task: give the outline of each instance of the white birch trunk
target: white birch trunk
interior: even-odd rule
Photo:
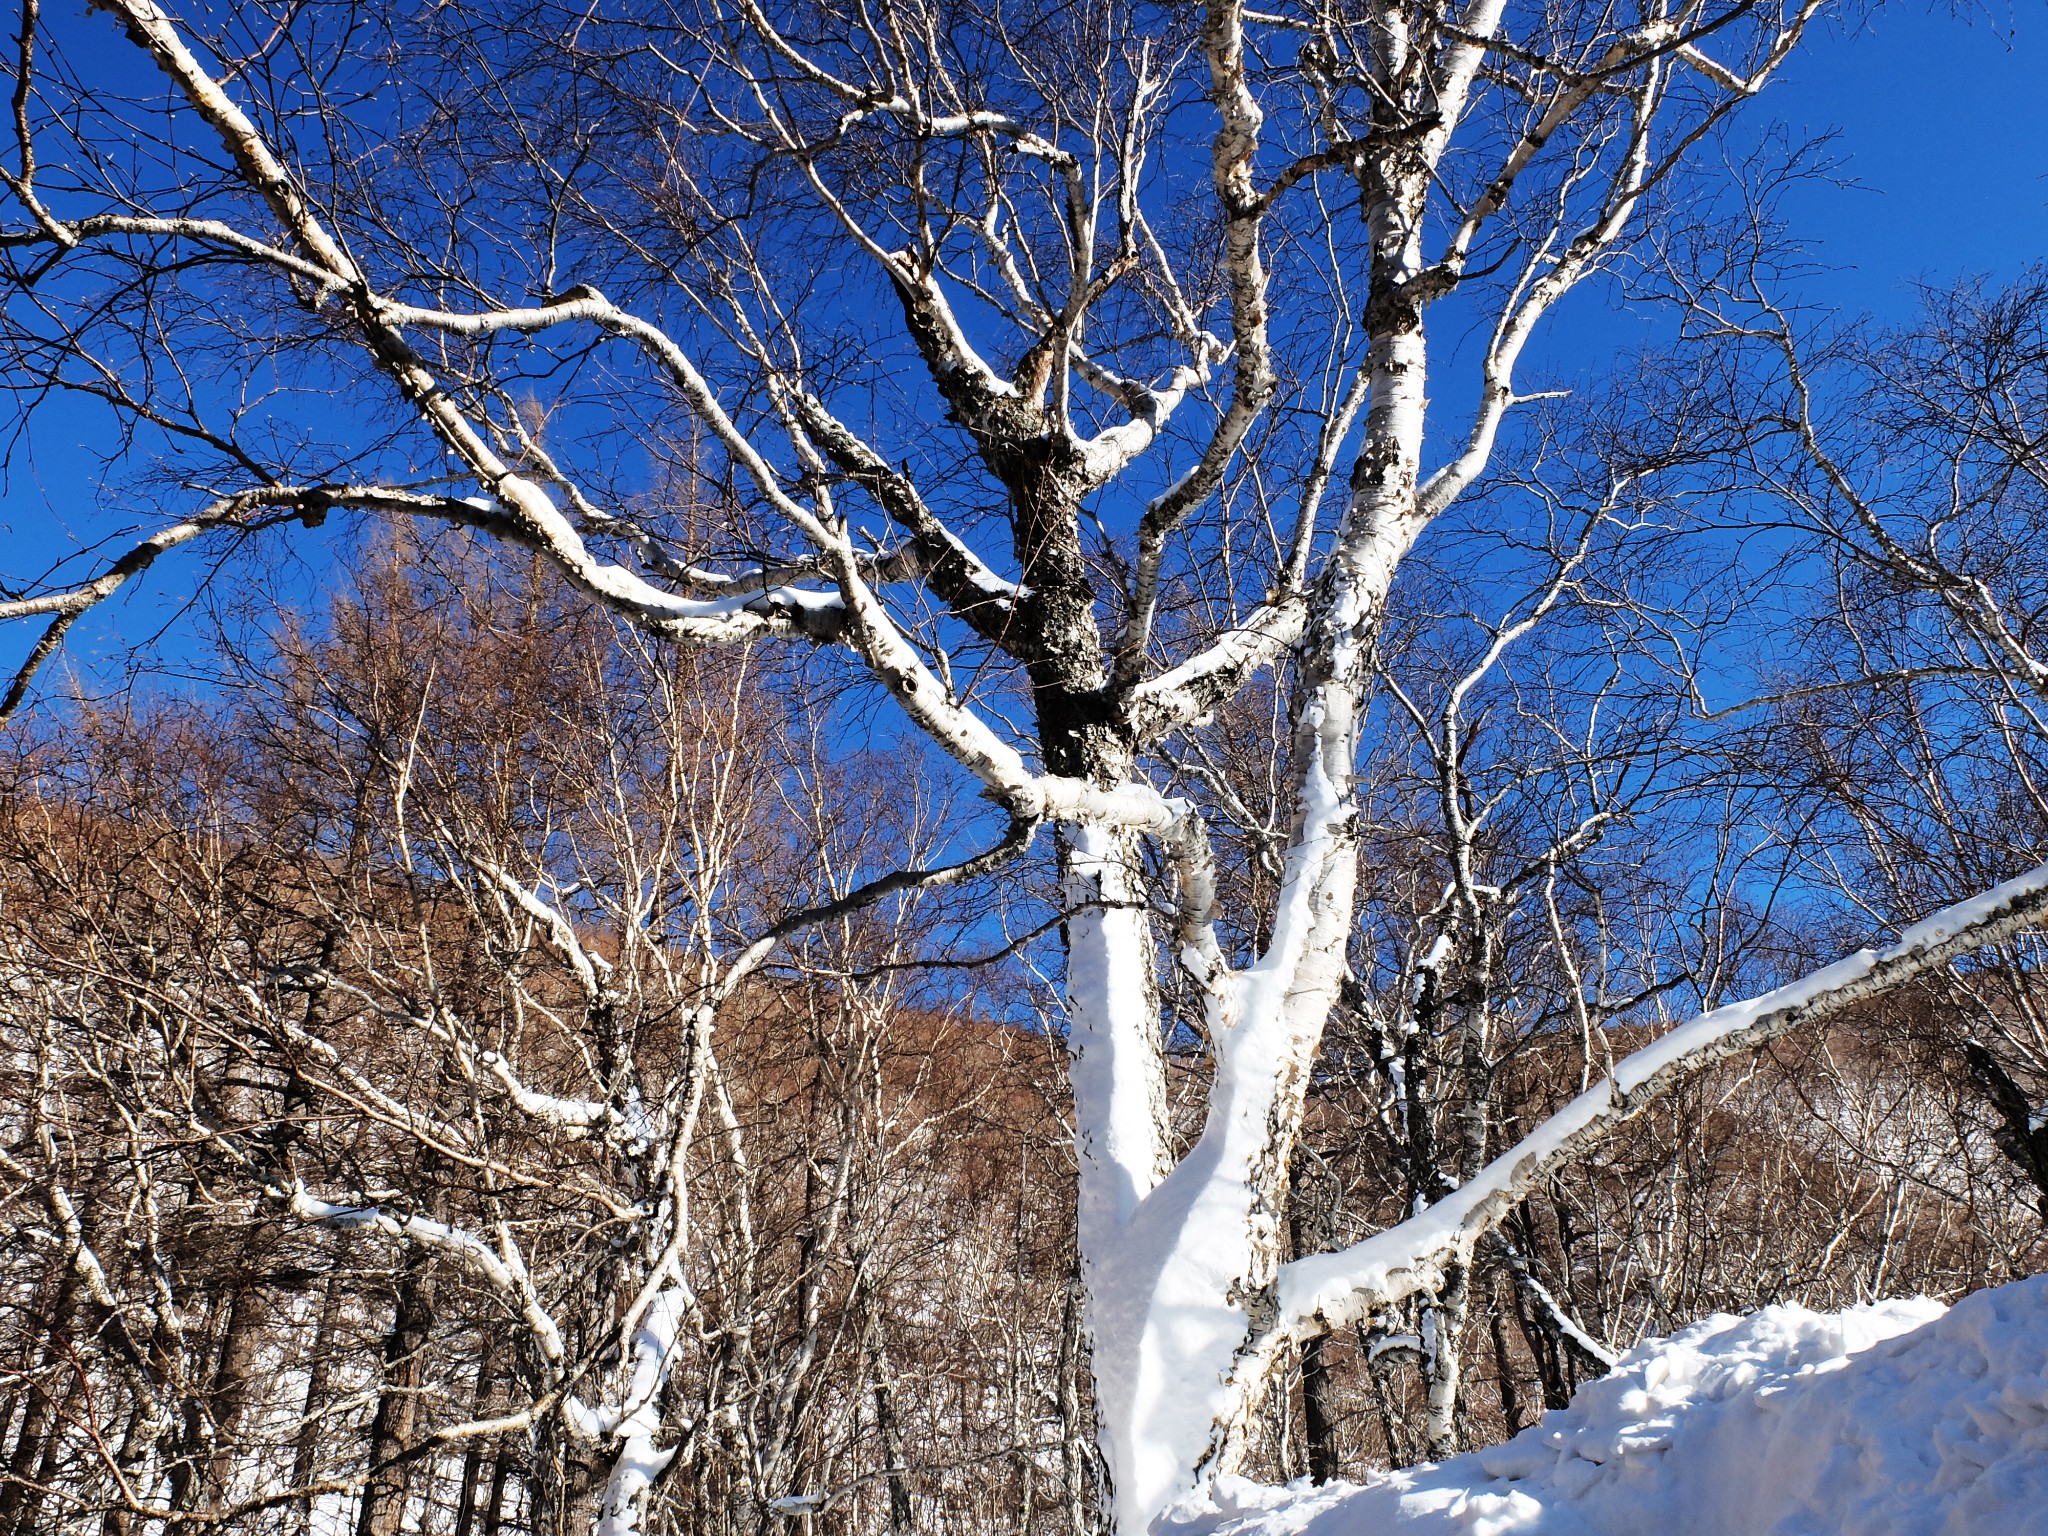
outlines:
[[[1134,1170],[1089,1171],[1091,1145],[1125,1146],[1119,1112],[1136,1121],[1137,1086],[1127,1082],[1121,1102],[1076,1065],[1077,1134],[1084,1150],[1082,1239],[1104,1448],[1114,1488],[1117,1529],[1141,1533],[1204,1475],[1232,1469],[1264,1387],[1236,1369],[1247,1346],[1271,1327],[1284,1230],[1287,1164],[1301,1119],[1308,1072],[1344,973],[1357,881],[1350,774],[1357,745],[1359,657],[1407,542],[1404,521],[1391,519],[1391,532],[1351,544],[1312,630],[1325,644],[1314,666],[1320,674],[1296,737],[1297,811],[1270,943],[1256,963],[1213,979],[1208,1022],[1214,1066],[1202,1136],[1186,1156],[1124,1212],[1110,1196],[1138,1186]],[[1156,1060],[1159,1027],[1145,987],[1120,979],[1098,1003],[1081,997],[1082,984],[1100,988],[1107,976],[1078,970],[1069,976],[1083,1023],[1100,1011],[1144,1032]]]
[[[1067,893],[1076,910],[1068,921],[1067,976],[1070,1067],[1080,1179],[1078,1222],[1084,1256],[1105,1253],[1164,1174],[1166,1165],[1164,1060],[1159,1033],[1153,935],[1133,838],[1101,826],[1075,827],[1067,851]]]

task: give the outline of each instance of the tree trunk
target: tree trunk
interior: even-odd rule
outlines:
[[[1084,1419],[1081,1392],[1082,1373],[1087,1369],[1083,1298],[1078,1272],[1069,1279],[1062,1311],[1057,1369],[1061,1432],[1062,1491],[1068,1536],[1090,1536],[1094,1526],[1088,1474],[1089,1455],[1096,1438],[1095,1426]]]
[[[62,1434],[63,1407],[75,1390],[76,1372],[65,1364],[77,1302],[78,1287],[68,1268],[59,1267],[54,1278],[55,1291],[41,1358],[34,1380],[25,1386],[26,1401],[7,1465],[7,1478],[0,1490],[0,1536],[28,1536],[35,1530],[43,1496],[38,1485],[47,1483],[48,1461]],[[61,1369],[65,1383],[60,1393],[54,1377]]]
[[[367,1441],[368,1470],[358,1510],[356,1536],[397,1536],[404,1517],[410,1483],[410,1464],[401,1459],[412,1443],[418,1398],[431,1322],[431,1281],[425,1251],[414,1246],[405,1252],[395,1294],[392,1321],[384,1339],[382,1384]]]
[[[1488,1307],[1488,1323],[1494,1354],[1500,1400],[1507,1431],[1510,1437],[1519,1433],[1523,1425],[1516,1372],[1511,1357],[1502,1320],[1503,1306],[1497,1284]]]
[[[1313,1484],[1321,1485],[1339,1476],[1340,1454],[1336,1433],[1335,1387],[1326,1357],[1327,1335],[1318,1332],[1301,1345],[1301,1380],[1304,1438],[1308,1474]],[[1298,1151],[1290,1166],[1289,1193],[1289,1230],[1293,1256],[1321,1251],[1329,1242],[1331,1224],[1329,1203],[1317,1199],[1304,1176],[1305,1155]]]
[[[471,1536],[487,1445],[495,1443],[474,1437],[469,1442],[464,1454],[452,1536]],[[494,1389],[498,1335],[486,1331],[483,1338],[470,1414],[471,1419],[481,1419],[488,1413]]]
[[[513,1457],[509,1448],[501,1443],[493,1456],[491,1479],[483,1510],[482,1536],[500,1536],[503,1520],[506,1485],[513,1467]]]
[[[1463,1337],[1469,1299],[1469,1273],[1465,1265],[1450,1266],[1442,1291],[1425,1303],[1423,1324],[1426,1395],[1425,1457],[1438,1462],[1458,1453],[1462,1436],[1461,1402]]]
[[[1368,1333],[1362,1324],[1355,1329],[1358,1351],[1366,1363],[1366,1374],[1371,1387],[1375,1410],[1385,1443],[1389,1468],[1399,1469],[1411,1464],[1412,1458],[1402,1433],[1401,1416],[1395,1412],[1389,1380],[1393,1367],[1386,1361],[1373,1357]]]
[[[1963,1050],[1970,1075],[2001,1121],[1995,1141],[2026,1175],[2036,1190],[2036,1203],[2044,1222],[2048,1222],[2048,1119],[2041,1116],[2025,1091],[1990,1051],[1976,1039],[1965,1039]]]
[[[295,1437],[291,1481],[294,1488],[302,1488],[312,1481],[318,1470],[321,1441],[321,1416],[327,1407],[335,1333],[346,1292],[331,1267],[321,1281],[321,1303],[311,1346],[307,1354],[307,1383],[300,1424]],[[302,1534],[310,1530],[313,1502],[310,1496],[301,1496],[293,1502],[289,1529]]]
[[[206,1415],[209,1421],[210,1441],[199,1492],[206,1501],[217,1503],[227,1498],[240,1446],[240,1431],[254,1386],[257,1357],[263,1339],[262,1296],[254,1280],[246,1277],[231,1294],[224,1323],[224,1334],[208,1397]]]
[[[1340,1453],[1336,1434],[1335,1387],[1325,1356],[1328,1335],[1319,1333],[1303,1343],[1301,1354],[1302,1393],[1305,1444],[1309,1477],[1312,1483],[1319,1485],[1335,1480],[1340,1474]]]
[[[893,1536],[909,1536],[914,1527],[912,1502],[906,1471],[904,1447],[894,1401],[894,1393],[886,1356],[877,1342],[873,1358],[873,1395],[878,1431],[882,1444],[889,1510],[889,1529]]]

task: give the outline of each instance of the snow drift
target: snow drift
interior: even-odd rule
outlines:
[[[1503,1536],[2048,1536],[2048,1275],[1974,1294],[1948,1309],[1925,1299],[1881,1302],[1826,1316],[1795,1305],[1772,1306],[1748,1317],[1719,1316],[1633,1350],[1606,1376],[1507,1444],[1356,1485],[1265,1487],[1232,1477],[1168,1514],[1161,1536],[1376,1536],[1392,1532]]]

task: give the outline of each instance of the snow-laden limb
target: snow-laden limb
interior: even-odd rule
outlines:
[[[1109,427],[1089,438],[1072,438],[1088,482],[1106,486],[1156,442],[1189,391],[1206,383],[1211,370],[1206,364],[1177,366],[1163,385],[1155,388],[1138,384],[1115,392],[1130,403],[1132,414],[1127,420]],[[1091,370],[1097,379],[1107,382],[1102,370]]]
[[[1510,302],[1503,308],[1480,365],[1480,402],[1469,424],[1463,449],[1431,475],[1419,492],[1420,511],[1431,519],[1449,507],[1486,470],[1508,411],[1534,397],[1516,394],[1515,366],[1543,317],[1615,247],[1642,201],[1679,164],[1679,155],[1654,153],[1651,136],[1671,86],[1663,55],[1675,52],[1728,93],[1712,105],[1687,140],[1696,138],[1762,87],[1791,54],[1822,7],[1823,0],[1804,0],[1778,28],[1750,77],[1739,78],[1711,63],[1691,42],[1705,31],[1688,32],[1667,18],[1649,21],[1617,39],[1582,81],[1561,91],[1548,114],[1512,149],[1497,178],[1454,234],[1442,262],[1417,278],[1432,285],[1461,279],[1473,236],[1505,204],[1516,179],[1565,122],[1599,89],[1610,89],[1625,72],[1640,71],[1639,82],[1628,89],[1631,118],[1626,130],[1623,167],[1589,222],[1567,238],[1539,242],[1524,263]],[[1498,18],[1500,0],[1485,0]]]
[[[268,1013],[254,987],[245,981],[237,986],[249,1006],[251,1017],[269,1017],[282,1037],[333,1076],[321,1086],[354,1104],[361,1112],[417,1139],[441,1153],[474,1165],[479,1151],[472,1129],[388,1092],[333,1043],[282,1014]],[[430,1019],[409,1018],[408,1022],[441,1039],[455,1038]],[[331,975],[320,974],[320,983],[367,997],[359,987]]]
[[[94,607],[114,596],[133,578],[149,570],[160,557],[203,536],[218,532],[252,534],[291,520],[316,521],[331,509],[388,505],[402,500],[410,509],[446,506],[445,501],[367,485],[271,485],[250,488],[220,497],[201,510],[141,538],[88,577],[57,589],[0,601],[0,622],[47,617],[51,621],[16,672],[0,702],[0,727],[4,727],[20,707],[37,673],[55,652],[72,624]]]
[[[660,1290],[643,1316],[633,1341],[632,1362],[624,1394],[618,1403],[591,1408],[572,1396],[565,1401],[564,1413],[574,1430],[585,1437],[613,1442],[617,1448],[595,1536],[638,1536],[647,1493],[674,1457],[674,1447],[660,1447],[657,1438],[662,1427],[660,1400],[672,1363],[687,1296],[680,1286]]]
[[[1616,1063],[1611,1077],[1580,1095],[1446,1198],[1404,1223],[1340,1251],[1294,1260],[1279,1272],[1275,1326],[1249,1348],[1239,1370],[1263,1369],[1279,1345],[1351,1323],[1378,1309],[1431,1288],[1449,1265],[1468,1260],[1474,1243],[1508,1213],[1517,1199],[1556,1169],[1578,1158],[1622,1122],[1702,1069],[1802,1025],[1820,1021],[2048,918],[2048,863],[1912,924],[1884,949],[1866,948],[1771,992],[1697,1016]]]
[[[611,962],[584,945],[567,915],[500,865],[481,854],[467,854],[467,862],[520,910],[541,924],[558,953],[570,964],[587,998],[594,1004],[602,998],[605,981],[612,972]]]
[[[8,1172],[41,1186],[44,1202],[61,1236],[64,1263],[77,1277],[101,1315],[105,1333],[152,1426],[168,1423],[168,1409],[142,1346],[131,1329],[127,1313],[91,1241],[69,1191],[55,1173],[62,1165],[57,1144],[47,1125],[37,1127],[37,1138],[48,1175],[39,1178],[11,1157],[7,1158]]]
[[[546,1360],[559,1369],[565,1358],[565,1346],[558,1326],[540,1302],[523,1259],[508,1229],[500,1223],[497,1250],[470,1231],[418,1215],[395,1215],[373,1205],[349,1205],[318,1199],[296,1180],[289,1188],[272,1191],[300,1219],[350,1229],[375,1231],[389,1237],[413,1242],[454,1257],[518,1307]]]
[[[1612,1369],[1619,1357],[1615,1351],[1589,1333],[1535,1273],[1526,1256],[1499,1234],[1495,1234],[1497,1249],[1505,1259],[1513,1282],[1536,1310],[1539,1317],[1565,1345],[1600,1370]]]
[[[414,324],[467,333],[543,328],[590,309],[590,318],[618,315],[599,295],[530,310],[464,317],[394,303],[380,294],[363,269],[325,226],[261,131],[190,49],[176,25],[153,0],[110,0],[107,5],[222,142],[247,186],[262,198],[300,252],[279,269],[340,297],[361,329],[365,350],[423,420],[489,494],[477,499],[478,510],[497,524],[492,530],[540,552],[575,586],[613,610],[696,645],[732,643],[783,630],[836,640],[842,627],[842,602],[838,594],[791,589],[699,600],[667,592],[621,566],[597,558],[538,482],[509,465],[403,336],[402,325]],[[823,551],[836,542],[807,512],[784,493],[773,471],[731,420],[686,355],[655,328],[625,315],[612,328],[633,335],[667,366],[699,414],[778,509]]]
[[[407,323],[464,335],[556,323],[565,318],[584,318],[638,342],[655,359],[774,510],[814,545],[839,588],[837,598],[815,597],[836,615],[832,635],[852,646],[905,712],[939,748],[982,783],[989,796],[1019,817],[1164,830],[1175,816],[1162,797],[1135,783],[1105,789],[1083,779],[1033,773],[1020,752],[954,695],[892,619],[862,571],[862,559],[844,531],[830,529],[784,489],[781,478],[729,415],[687,352],[659,328],[616,306],[594,289],[584,287],[544,308],[468,316],[376,301],[373,309],[379,324]],[[528,522],[553,520],[526,540],[581,583],[576,567],[590,563],[580,540],[543,492],[508,471],[492,455],[485,480],[496,480],[501,502],[520,496],[513,508]],[[962,579],[991,596],[1013,597],[1015,589],[970,566]],[[686,600],[663,596],[668,602],[730,602],[744,610],[759,599]],[[646,584],[617,567],[606,567],[624,579]],[[632,616],[631,606],[619,600],[612,604]],[[459,422],[444,426],[444,436],[455,433]]]
[[[495,1078],[515,1107],[530,1117],[570,1129],[579,1129],[621,1119],[608,1103],[596,1100],[564,1098],[535,1091],[521,1082],[500,1053],[487,1049],[477,1057],[478,1063]],[[638,1135],[641,1129],[635,1126],[628,1134]]]
[[[443,514],[541,554],[574,586],[638,626],[660,632],[688,646],[705,648],[775,635],[799,635],[821,644],[838,641],[844,627],[844,603],[835,591],[796,585],[734,580],[733,589],[705,598],[668,591],[624,566],[599,558],[545,489],[522,476],[495,475],[486,463],[478,477],[497,486],[497,495],[461,498]],[[618,519],[605,519],[597,524],[601,531],[614,531]]]
[[[444,1007],[425,1014],[385,1011],[387,1018],[400,1019],[448,1047],[465,1079],[473,1083],[493,1082],[518,1112],[576,1135],[602,1124],[606,1135],[632,1145],[647,1140],[654,1129],[644,1108],[630,1103],[624,1111],[604,1101],[553,1095],[532,1088],[521,1079],[503,1055],[494,1049],[477,1050],[468,1033]],[[279,1015],[275,1023],[282,1034],[330,1070],[365,1112],[421,1139],[442,1152],[472,1162],[478,1155],[470,1128],[429,1114],[381,1089],[369,1075],[352,1065],[330,1041]],[[317,971],[302,974],[303,978],[353,995],[374,1007],[380,1006],[371,993],[339,974]],[[602,966],[602,956],[590,956]]]
[[[1003,645],[1013,640],[1014,607],[1025,589],[1000,577],[929,507],[914,480],[832,413],[814,393],[801,387],[788,390],[792,412],[815,447],[874,500],[909,537],[909,553],[915,554],[915,574],[952,607],[954,613],[992,643]]]
[[[1276,662],[1302,636],[1311,606],[1307,593],[1291,588],[1255,609],[1239,623],[1217,635],[1200,650],[1165,671],[1130,688],[1123,708],[1134,736],[1143,743],[1156,743],[1179,729],[1204,720],[1219,703],[1235,695],[1249,678]]]
[[[1265,115],[1247,79],[1242,9],[1232,4],[1206,6],[1200,38],[1219,121],[1211,145],[1211,182],[1226,217],[1222,235],[1222,266],[1230,297],[1232,394],[1195,463],[1146,506],[1140,522],[1132,585],[1132,606],[1116,645],[1116,676],[1126,685],[1138,679],[1155,620],[1161,571],[1169,540],[1184,518],[1216,489],[1275,393],[1278,382],[1269,340],[1270,300],[1262,246],[1262,220],[1269,203],[1256,189],[1253,172]],[[1189,388],[1205,382],[1220,353],[1207,332],[1191,325],[1184,328],[1195,348],[1195,364],[1178,372],[1170,391],[1173,404]],[[1133,421],[1118,470],[1151,441],[1159,427]]]

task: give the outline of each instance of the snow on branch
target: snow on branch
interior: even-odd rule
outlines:
[[[1446,1268],[1468,1261],[1473,1247],[1533,1185],[1581,1156],[1623,1122],[1697,1072],[1797,1027],[1827,1018],[2048,918],[2048,863],[1913,924],[1884,950],[1862,949],[1785,987],[1702,1014],[1619,1061],[1609,1079],[1580,1095],[1448,1197],[1406,1222],[1337,1252],[1298,1259],[1282,1267],[1277,1284],[1277,1321],[1247,1352],[1264,1363],[1275,1346],[1338,1327],[1436,1285]]]
[[[516,1108],[529,1117],[572,1130],[577,1130],[619,1119],[617,1112],[604,1101],[560,1097],[531,1089],[516,1076],[503,1056],[496,1051],[485,1050],[476,1059],[495,1078]]]
[[[1542,1322],[1568,1347],[1602,1371],[1611,1370],[1620,1358],[1618,1353],[1588,1332],[1536,1274],[1528,1259],[1515,1244],[1496,1232],[1492,1241],[1506,1264],[1513,1282],[1533,1306]]]
[[[469,854],[466,861],[517,908],[542,926],[556,949],[572,967],[588,1000],[594,1005],[601,1000],[612,967],[608,959],[584,946],[571,921],[561,910],[495,862],[479,854]]]
[[[519,1308],[547,1360],[559,1368],[566,1356],[558,1326],[540,1303],[526,1266],[508,1229],[500,1223],[497,1250],[470,1231],[418,1215],[394,1215],[374,1205],[350,1206],[315,1198],[295,1179],[290,1188],[271,1190],[300,1219],[348,1229],[371,1230],[454,1257]]]
[[[89,578],[61,589],[0,600],[0,621],[46,617],[52,620],[19,668],[0,701],[0,727],[4,727],[20,707],[37,672],[58,647],[71,625],[82,615],[120,590],[133,577],[148,570],[160,556],[209,532],[225,528],[252,533],[266,524],[252,514],[267,509],[291,517],[312,517],[333,501],[332,493],[313,488],[266,487],[222,497],[198,514],[144,537]]]

